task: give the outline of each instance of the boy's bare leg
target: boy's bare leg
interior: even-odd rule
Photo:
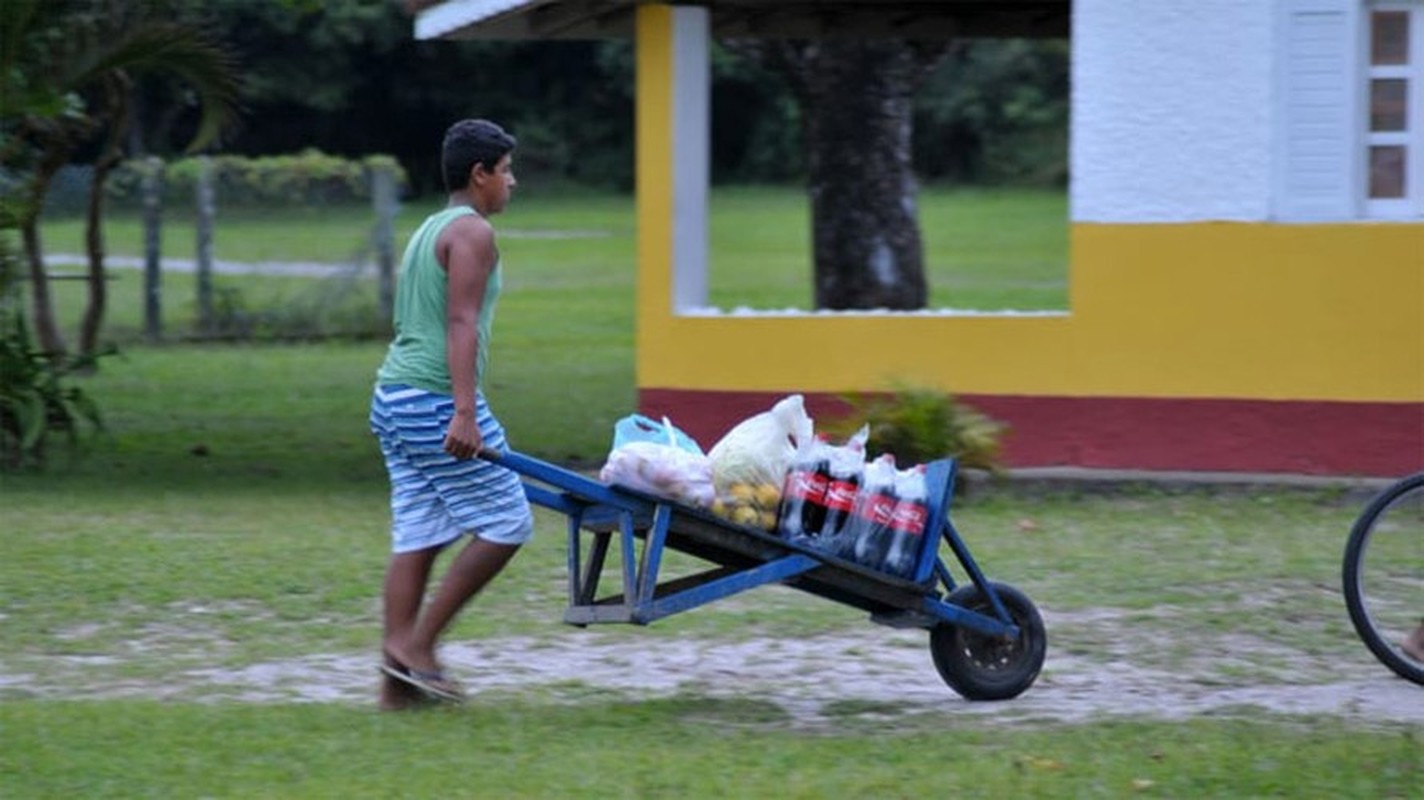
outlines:
[[[384,649],[399,657],[400,650],[411,637],[416,628],[433,564],[441,549],[437,547],[411,552],[393,554],[388,564],[384,587]]]
[[[387,570],[384,587],[384,613],[383,662],[389,666],[398,666],[391,654],[392,643],[404,643],[414,632],[424,598],[432,566],[441,548],[430,549],[392,555]],[[421,705],[425,697],[414,687],[389,675],[380,676],[379,706],[386,710],[399,710]]]
[[[518,550],[520,546],[493,543],[475,537],[457,555],[443,577],[437,590],[422,613],[418,613],[409,629],[405,627],[406,617],[393,620],[389,590],[387,598],[387,651],[407,667],[422,671],[435,671],[440,668],[434,652],[439,638],[461,608],[498,574]],[[403,611],[407,608],[403,605],[396,610]],[[425,568],[428,576],[428,562]]]
[[[1401,644],[1401,649],[1406,655],[1415,660],[1424,663],[1424,620],[1421,620],[1419,625]]]

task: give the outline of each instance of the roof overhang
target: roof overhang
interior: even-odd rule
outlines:
[[[672,2],[676,5],[696,5],[708,8],[712,35],[721,38],[863,38],[933,39],[1002,37],[1067,38],[1072,0],[705,0],[694,3]],[[599,39],[632,37],[635,7],[647,0],[411,0],[420,9],[415,24],[416,39]]]

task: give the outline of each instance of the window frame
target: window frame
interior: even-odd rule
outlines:
[[[1412,219],[1424,216],[1424,3],[1419,0],[1369,0],[1363,4],[1363,18],[1358,28],[1359,78],[1356,84],[1359,100],[1356,104],[1357,163],[1356,191],[1362,217],[1371,220]],[[1372,62],[1372,30],[1374,13],[1383,11],[1408,13],[1408,32],[1409,62],[1404,65],[1375,66]],[[1405,127],[1402,131],[1379,132],[1371,130],[1371,85],[1373,80],[1390,78],[1407,80]],[[1404,146],[1405,153],[1404,195],[1399,198],[1370,198],[1369,193],[1371,147],[1392,145]]]

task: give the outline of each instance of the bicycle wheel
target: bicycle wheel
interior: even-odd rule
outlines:
[[[1424,643],[1424,471],[1399,480],[1376,496],[1364,509],[1352,528],[1344,556],[1342,573],[1345,601],[1354,627],[1371,652],[1386,666],[1404,678],[1424,686],[1424,647],[1411,647],[1415,654],[1407,653],[1404,644],[1414,636],[1416,643]]]

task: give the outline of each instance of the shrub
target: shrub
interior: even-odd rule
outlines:
[[[218,205],[278,207],[353,203],[370,198],[370,172],[378,168],[395,170],[398,186],[407,186],[407,177],[397,161],[390,156],[374,155],[358,160],[346,159],[309,148],[297,154],[254,157],[223,155],[210,158]],[[202,166],[199,158],[186,158],[166,163],[163,173],[163,193],[165,206],[191,208]],[[117,206],[134,207],[141,205],[143,176],[151,168],[145,159],[125,161],[110,177],[105,189]]]
[[[949,394],[934,389],[901,386],[888,393],[861,393],[842,397],[850,409],[847,414],[825,425],[833,434],[846,435],[867,424],[869,428],[868,453],[892,452],[901,466],[954,457],[961,468],[983,469],[995,473],[1001,472],[1000,441],[1008,429],[1006,425],[958,401]]]
[[[72,446],[78,444],[83,433],[104,430],[99,408],[82,389],[65,384],[65,380],[73,370],[85,366],[88,361],[57,363],[34,344],[22,313],[0,309],[0,468],[16,468],[28,464],[40,465],[44,462],[45,448],[52,433],[66,434]]]

